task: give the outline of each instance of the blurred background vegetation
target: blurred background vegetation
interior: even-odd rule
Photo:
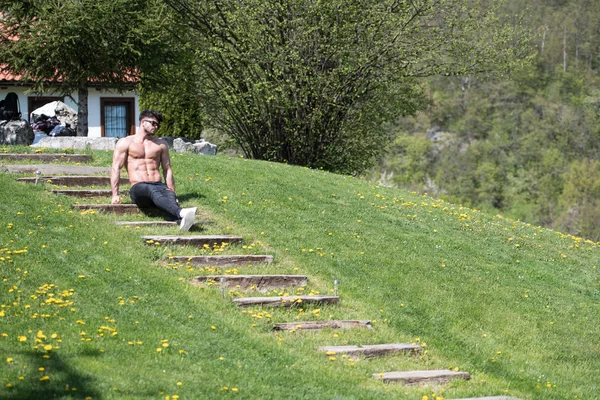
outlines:
[[[395,133],[395,140],[389,152],[371,172],[371,177],[389,184],[418,191],[473,207],[499,213],[595,240],[600,240],[600,78],[600,11],[594,2],[585,0],[529,1],[509,0],[504,7],[508,13],[525,15],[523,22],[534,34],[530,44],[535,56],[535,62],[515,69],[504,78],[484,80],[474,75],[455,77],[430,77],[426,82],[429,105],[413,116],[399,119],[387,127]]]

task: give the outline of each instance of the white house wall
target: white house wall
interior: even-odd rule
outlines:
[[[139,97],[135,91],[130,91],[121,93],[104,90],[100,90],[90,87],[88,95],[88,137],[101,137],[101,99],[105,97],[112,98],[122,97],[135,99],[134,105],[135,109],[134,116],[134,120],[136,124],[136,130],[138,125],[137,116],[140,112],[139,105]],[[47,97],[58,96],[57,94],[48,93],[41,95],[32,94],[34,93],[25,94],[29,87],[17,86],[2,86],[0,89],[0,100],[4,99],[8,92],[14,92],[18,95],[23,119],[29,120],[29,113],[34,110],[28,110],[28,97]],[[77,93],[72,94],[73,99],[65,97],[64,101],[67,105],[75,110],[79,109],[76,103],[78,99]]]

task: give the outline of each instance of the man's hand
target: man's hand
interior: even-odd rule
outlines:
[[[112,198],[112,204],[120,204],[120,199],[119,195],[113,195]]]

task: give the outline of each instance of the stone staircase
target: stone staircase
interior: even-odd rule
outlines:
[[[298,275],[269,274],[265,275],[229,275],[195,276],[190,283],[203,286],[263,292],[278,289],[298,288],[307,285],[309,277]],[[394,371],[373,373],[372,377],[386,384],[399,383],[406,385],[439,385],[458,379],[469,380],[472,376],[467,372],[448,370],[414,370],[412,371]],[[315,349],[331,357],[338,354],[354,357],[372,358],[386,356],[413,355],[421,352],[421,346],[407,343],[386,343],[345,346],[322,346]],[[245,297],[235,298],[231,301],[239,307],[301,307],[305,305],[337,305],[340,301],[340,296],[320,295],[305,295],[301,296],[279,296]],[[260,264],[271,264],[274,258],[268,255],[242,255],[171,256],[165,261],[179,263],[192,267],[218,266],[223,267],[239,267]],[[228,235],[147,235],[140,238],[149,245],[216,247],[226,244],[238,244],[243,241],[243,237]],[[369,320],[323,320],[319,321],[285,322],[274,323],[273,330],[280,331],[306,331],[317,332],[324,329],[373,329]],[[48,176],[32,178],[18,178],[22,182],[50,182],[57,185],[72,186],[109,186],[109,177],[83,175],[81,176]],[[138,213],[143,210],[132,204],[72,204],[77,210],[91,210],[121,214]],[[108,196],[110,191],[99,189],[87,190],[54,190],[53,193],[81,197]],[[121,221],[114,224],[121,226],[169,226],[177,224],[171,221]],[[499,396],[458,399],[459,400],[520,400],[513,397]],[[77,155],[53,155],[55,160],[75,160]],[[4,155],[4,159],[21,160],[18,155]],[[122,179],[121,184],[128,185],[127,179]],[[45,159],[40,156],[37,160]]]

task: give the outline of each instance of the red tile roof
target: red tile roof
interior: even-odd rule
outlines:
[[[21,80],[22,79],[22,75],[14,75],[10,73],[3,71],[1,65],[0,67],[0,82],[17,82]]]

